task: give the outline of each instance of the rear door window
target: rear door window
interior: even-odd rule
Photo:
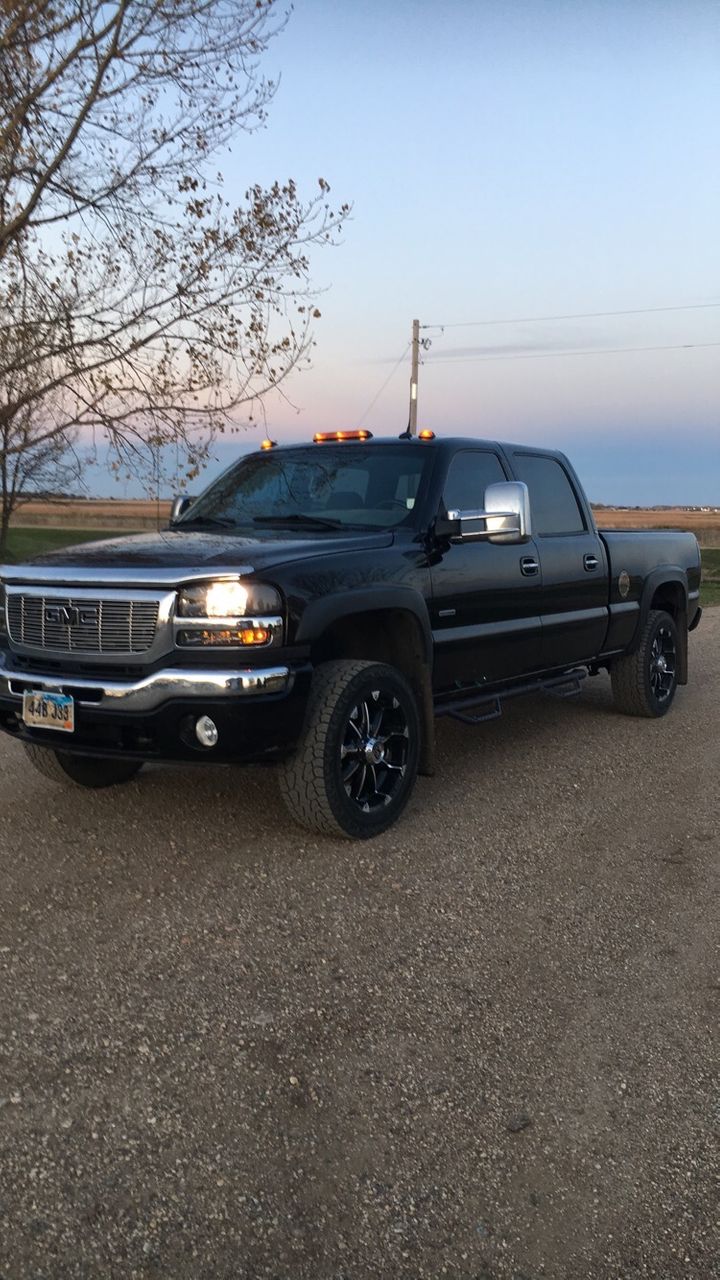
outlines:
[[[585,531],[585,524],[579,504],[569,477],[562,465],[555,459],[532,454],[514,453],[513,464],[517,477],[528,486],[534,534],[543,536],[581,533]]]

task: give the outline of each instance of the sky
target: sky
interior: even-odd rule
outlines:
[[[411,323],[417,316],[431,345],[423,355],[419,384],[419,423],[440,432],[535,443],[564,450],[576,464],[592,500],[632,504],[720,502],[720,7],[715,0],[364,0],[297,0],[288,23],[263,59],[263,71],[281,80],[264,130],[238,138],[224,164],[226,193],[240,200],[249,183],[291,177],[309,194],[320,175],[331,184],[333,199],[354,206],[340,245],[314,254],[313,275],[320,311],[311,370],[293,376],[266,406],[268,433],[281,443],[309,439],[314,431],[365,425],[378,434],[398,434],[407,424]],[[219,446],[207,479],[265,432],[260,429]],[[534,321],[536,317],[644,310],[649,313]]]

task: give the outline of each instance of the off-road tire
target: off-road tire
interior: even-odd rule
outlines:
[[[57,751],[48,747],[25,743],[24,748],[27,758],[34,768],[45,777],[64,786],[70,783],[86,788],[99,789],[130,781],[142,767],[142,762],[116,759],[85,756],[67,752]]]
[[[367,839],[379,834],[395,822],[406,806],[416,781],[421,741],[421,721],[415,696],[405,677],[392,666],[371,661],[335,660],[318,666],[313,676],[303,732],[295,754],[280,767],[280,786],[284,801],[293,818],[305,828],[325,834],[355,839]],[[354,708],[365,699],[370,699],[374,691],[380,691],[382,697],[395,699],[407,726],[404,770],[390,801],[370,812],[363,812],[347,793],[341,770],[344,737]]]
[[[628,715],[655,718],[665,715],[672,705],[677,687],[677,669],[678,637],[676,625],[671,615],[663,610],[651,610],[647,616],[638,648],[632,653],[615,660],[610,671],[615,707],[622,713]],[[652,683],[653,657],[653,646],[658,636],[663,632],[670,635],[674,649],[675,663],[675,675],[667,694],[660,700],[655,692]]]

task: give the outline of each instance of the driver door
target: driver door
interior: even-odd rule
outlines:
[[[431,566],[432,590],[431,619],[435,652],[433,684],[437,692],[458,685],[493,683],[529,674],[542,668],[540,601],[542,581],[537,550],[533,540],[520,544],[497,544],[482,540],[437,547],[437,561]],[[499,455],[490,450],[470,449],[457,452],[450,463],[443,491],[443,511],[483,509],[486,486],[508,479]]]

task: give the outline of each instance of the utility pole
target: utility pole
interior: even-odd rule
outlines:
[[[419,339],[420,324],[419,320],[415,319],[412,326],[412,356],[410,390],[410,399],[408,429],[408,435],[413,436],[417,435],[418,384],[420,337]]]

